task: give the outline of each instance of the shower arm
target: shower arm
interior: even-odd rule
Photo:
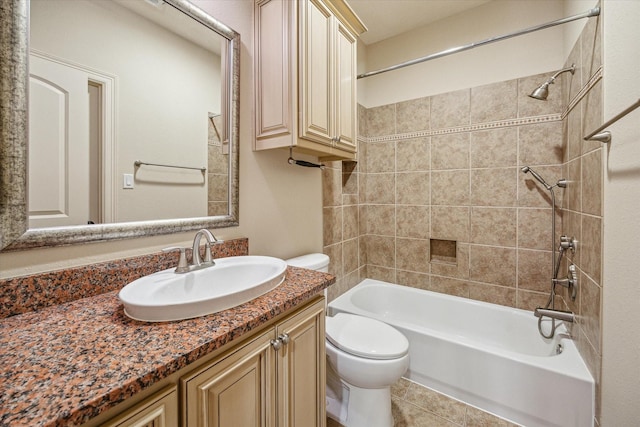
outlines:
[[[570,65],[572,66],[563,69],[557,72],[551,77],[547,80],[546,84],[554,84],[555,79],[560,75],[563,73],[567,72],[571,72],[571,74],[575,74],[575,64]]]

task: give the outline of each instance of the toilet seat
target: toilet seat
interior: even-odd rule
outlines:
[[[409,343],[404,335],[389,325],[374,319],[346,313],[339,313],[334,316],[326,318],[326,336],[330,343],[346,353],[365,358],[383,360],[400,358],[408,353]]]

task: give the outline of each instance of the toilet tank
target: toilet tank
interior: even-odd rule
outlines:
[[[291,266],[305,268],[318,271],[324,272],[328,272],[328,267],[330,259],[327,255],[320,253],[312,253],[285,260],[286,263]]]

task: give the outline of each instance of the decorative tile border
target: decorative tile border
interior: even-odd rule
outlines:
[[[358,140],[365,143],[387,142],[408,139],[428,137],[439,135],[451,134],[501,128],[551,122],[561,121],[563,117],[561,113],[546,115],[504,120],[463,126],[431,130],[426,130],[400,134],[388,135],[376,137],[365,137],[359,136]]]
[[[562,119],[566,118],[567,116],[579,103],[589,92],[603,77],[602,74],[603,70],[601,65],[594,74],[589,80],[581,89],[571,101],[565,110],[562,114]]]

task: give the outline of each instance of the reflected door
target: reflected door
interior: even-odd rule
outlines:
[[[29,119],[29,185],[28,189],[29,205],[29,228],[35,228],[87,224],[90,220],[89,192],[90,182],[89,112],[88,75],[84,72],[64,64],[36,56],[30,54]]]

